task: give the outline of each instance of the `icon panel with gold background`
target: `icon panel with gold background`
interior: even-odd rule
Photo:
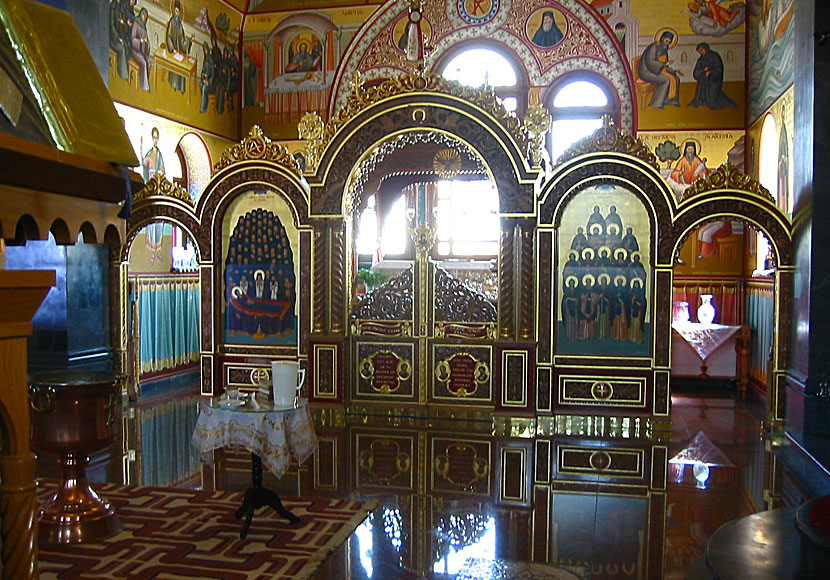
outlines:
[[[559,267],[558,272],[559,303],[556,310],[557,330],[557,354],[632,356],[649,356],[651,349],[651,234],[650,219],[645,207],[634,193],[616,184],[598,184],[584,189],[569,201],[563,211],[558,238]]]

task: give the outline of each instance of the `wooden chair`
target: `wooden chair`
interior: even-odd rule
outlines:
[[[639,64],[642,57],[638,56],[632,61],[633,75],[635,83],[635,92],[638,105],[641,111],[645,111],[653,95],[654,89],[654,85],[644,80],[640,79],[638,71],[639,69]]]

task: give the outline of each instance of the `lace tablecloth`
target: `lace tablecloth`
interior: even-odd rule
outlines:
[[[676,322],[672,324],[673,329],[695,350],[700,357],[704,361],[716,350],[743,327],[740,326],[713,325],[706,325],[698,323],[682,323]]]
[[[211,462],[211,451],[223,447],[242,447],[259,456],[266,468],[278,477],[282,476],[287,469],[292,455],[300,464],[309,458],[317,446],[317,438],[307,402],[291,410],[255,410],[248,404],[235,408],[224,408],[217,402],[216,406],[204,405],[197,420],[192,438],[192,442],[200,451],[205,462]]]

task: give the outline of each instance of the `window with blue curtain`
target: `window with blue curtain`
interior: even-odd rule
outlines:
[[[130,300],[136,300],[138,305],[139,333],[139,350],[140,370],[141,374],[154,373],[170,369],[199,360],[199,326],[200,284],[198,276],[143,276],[135,278],[134,291]]]

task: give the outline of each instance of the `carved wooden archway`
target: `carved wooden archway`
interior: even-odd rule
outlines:
[[[582,398],[574,396],[571,401],[581,400],[586,406],[646,407],[655,415],[668,415],[673,264],[684,239],[696,227],[710,220],[729,218],[744,220],[765,234],[771,242],[777,257],[775,281],[775,336],[771,388],[768,399],[770,420],[781,421],[784,417],[784,372],[788,361],[790,314],[787,310],[792,291],[793,260],[791,221],[777,207],[771,196],[758,182],[728,164],[711,172],[710,177],[697,181],[678,202],[660,174],[654,156],[643,142],[619,132],[612,127],[606,127],[576,145],[563,156],[562,162],[540,193],[538,266],[540,286],[550,285],[558,294],[556,271],[563,263],[555,256],[563,209],[576,196],[596,183],[628,190],[642,202],[652,222],[653,314],[654,341],[649,356],[611,361],[582,356],[557,354],[554,331],[545,332],[557,319],[559,302],[540,299],[538,326],[540,330],[538,356],[540,392],[545,393],[545,382],[549,381],[550,400],[540,401],[539,410],[552,410],[558,401],[554,395],[567,388],[557,368],[599,367],[594,375],[572,382]],[[647,390],[647,398],[632,396],[625,400],[606,399],[606,393],[630,390],[637,379]],[[596,394],[593,387],[601,384],[611,386]]]
[[[685,191],[678,208],[678,213],[672,225],[672,245],[667,244],[665,249],[673,258],[681,248],[685,239],[695,228],[712,219],[736,218],[745,221],[763,233],[769,241],[775,253],[776,261],[774,280],[774,311],[775,315],[770,376],[767,392],[767,420],[770,425],[782,424],[786,417],[786,391],[785,374],[789,364],[790,349],[791,309],[794,288],[793,279],[795,268],[792,241],[792,222],[778,207],[773,197],[759,182],[726,162],[704,178],[697,181]]]
[[[127,241],[122,248],[122,284],[126,284],[126,265],[130,244],[142,227],[155,221],[166,221],[183,228],[197,245],[200,270],[201,304],[200,361],[202,392],[208,395],[224,386],[226,378],[237,371],[251,388],[257,387],[255,379],[270,368],[265,359],[275,357],[296,358],[304,354],[309,330],[310,310],[309,287],[311,278],[308,269],[300,270],[305,273],[298,281],[304,290],[296,292],[300,300],[298,323],[298,346],[266,348],[259,347],[230,349],[237,358],[255,356],[266,361],[259,365],[243,365],[238,369],[227,369],[224,360],[230,350],[223,347],[220,334],[222,327],[220,307],[224,289],[222,255],[223,234],[222,225],[228,207],[237,197],[253,190],[273,191],[290,208],[292,225],[300,231],[300,247],[295,257],[301,264],[309,264],[311,252],[311,235],[308,225],[309,208],[307,186],[302,179],[298,164],[285,147],[267,138],[255,125],[244,140],[226,150],[214,168],[214,174],[195,206],[187,192],[162,177],[154,178],[136,197],[133,213],[128,224]],[[126,340],[126,318],[122,314],[122,336]]]
[[[348,186],[356,168],[374,149],[396,135],[435,132],[457,141],[475,153],[498,188],[500,220],[498,322],[476,322],[494,327],[492,331],[478,329],[470,332],[480,340],[499,340],[532,343],[535,311],[533,257],[535,241],[535,196],[542,142],[547,126],[547,116],[539,109],[530,110],[523,123],[503,107],[490,88],[468,88],[432,73],[403,75],[366,90],[359,75],[354,76],[351,94],[345,106],[326,125],[314,114],[305,115],[300,125],[300,135],[305,141],[306,176],[311,189],[311,221],[314,227],[313,332],[311,354],[315,360],[326,358],[327,370],[317,369],[316,382],[325,373],[325,386],[318,393],[320,399],[344,400],[338,388],[346,380],[341,371],[334,371],[335,361],[343,361],[346,337],[354,331],[349,326],[350,287],[344,281],[350,278],[351,240],[347,239],[349,211],[354,205]],[[418,289],[426,284],[432,290],[463,293],[440,272],[434,272],[424,258],[409,275],[411,289],[401,280],[393,282],[397,293],[391,302],[404,307],[413,302],[411,315],[398,312],[404,338],[417,346],[420,354],[406,364],[418,364],[421,372],[426,376],[428,356],[422,341],[438,337],[445,330],[427,310],[447,303],[439,299],[419,299]],[[373,311],[373,318],[386,316],[368,305],[361,312]],[[470,313],[478,301],[470,294]],[[377,326],[371,332],[390,332]],[[377,295],[376,303],[391,286]]]

